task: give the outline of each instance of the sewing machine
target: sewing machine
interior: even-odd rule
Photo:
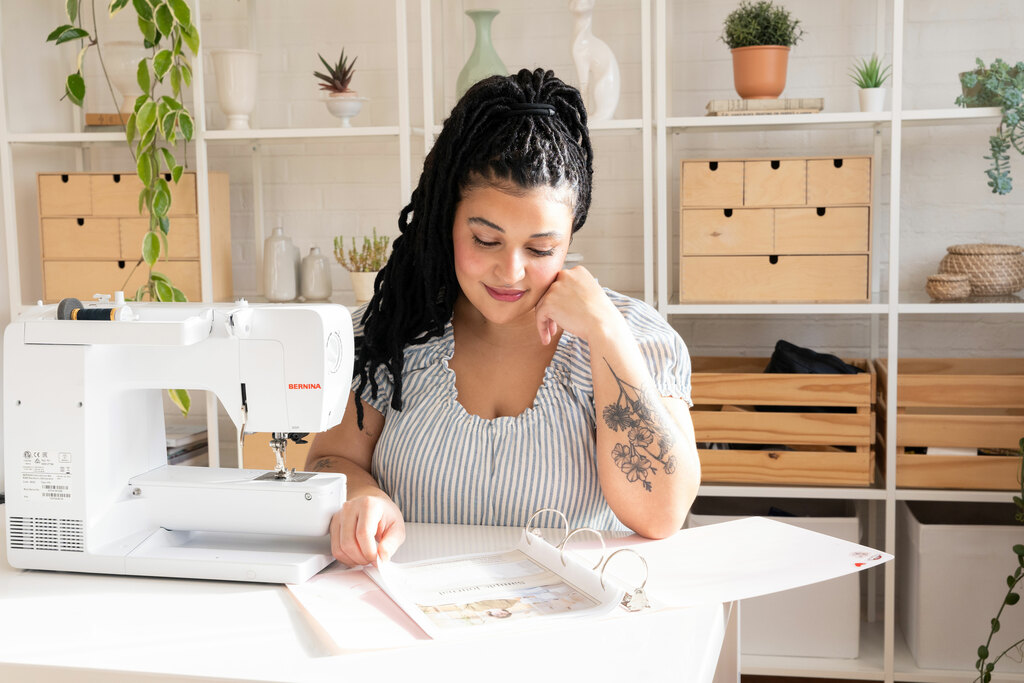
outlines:
[[[349,391],[353,358],[351,318],[346,308],[334,305],[247,304],[244,300],[231,304],[169,304],[91,305],[68,311],[56,306],[36,306],[7,327],[4,338],[4,435],[9,563],[18,568],[268,582],[301,583],[331,562],[328,523],[345,499],[345,477],[339,474],[287,472],[283,457],[286,440],[325,430],[340,422]],[[278,457],[277,471],[167,465],[163,394],[166,389],[207,390],[215,394],[243,438],[246,433],[271,432]]]

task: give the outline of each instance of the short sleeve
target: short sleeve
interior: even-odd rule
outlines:
[[[393,385],[390,374],[385,367],[382,365],[377,367],[374,376],[377,387],[375,398],[372,384],[369,380],[360,395],[359,390],[360,379],[358,369],[354,369],[351,390],[357,394],[366,403],[370,405],[382,414],[386,414],[390,407],[393,390]],[[366,304],[355,310],[352,314],[353,332],[355,339],[355,348],[360,348],[363,334],[363,324],[362,319],[366,309]]]
[[[692,370],[688,351],[681,337],[656,310],[644,302],[607,290],[609,297],[622,314],[634,336],[654,382],[656,390],[663,396],[684,399],[691,407],[691,378]]]

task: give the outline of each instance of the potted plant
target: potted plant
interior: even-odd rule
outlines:
[[[977,69],[959,74],[963,93],[955,99],[956,104],[963,107],[1001,107],[1001,118],[995,134],[989,138],[990,156],[983,157],[990,160],[991,164],[985,173],[989,178],[988,184],[994,194],[1007,195],[1012,189],[1008,154],[1011,148],[1024,155],[1024,62],[1019,62],[1012,67],[1001,59],[997,59],[987,67],[981,59],[976,59]]]
[[[334,238],[334,253],[337,260],[350,274],[357,306],[371,301],[374,290],[374,285],[377,274],[383,267],[387,260],[387,250],[390,240],[388,236],[378,236],[374,227],[372,237],[364,237],[361,248],[356,248],[356,237],[351,237],[351,248],[346,251],[344,247],[344,239],[341,235]]]
[[[192,139],[194,127],[193,117],[183,103],[182,88],[191,86],[192,72],[187,52],[198,54],[199,35],[186,0],[170,0],[162,3],[132,2],[140,35],[136,44],[140,57],[133,67],[140,94],[135,100],[124,125],[127,144],[142,185],[139,198],[139,211],[148,210],[149,228],[143,239],[142,258],[128,274],[126,284],[143,260],[149,270],[149,279],[135,293],[135,299],[165,302],[184,302],[187,298],[166,276],[154,269],[161,255],[166,254],[170,228],[169,211],[172,199],[170,182],[178,183],[184,168],[174,155],[174,146],[178,140],[186,142]],[[111,58],[119,53],[120,43],[100,41],[94,23],[92,33],[83,26],[82,0],[66,0],[66,14],[70,23],[59,25],[46,38],[57,45],[78,40],[83,43],[78,55],[77,70],[65,79],[65,96],[77,106],[81,106],[87,90],[81,67],[88,51],[94,49],[112,98],[113,89],[103,56],[105,47],[109,45]],[[185,415],[189,411],[190,399],[186,390],[169,390],[170,396]],[[108,14],[113,16],[130,4],[128,0],[108,0]],[[91,0],[89,15],[95,17],[95,0]],[[120,111],[122,104],[115,99],[115,104]],[[170,92],[164,87],[169,80]]]
[[[850,68],[850,76],[853,81],[860,89],[859,96],[861,112],[878,112],[884,110],[885,94],[884,84],[890,75],[891,65],[883,65],[877,55],[873,54],[870,59],[861,59]]]
[[[326,104],[328,110],[331,114],[340,119],[342,127],[351,127],[350,119],[359,113],[364,102],[369,100],[364,97],[359,97],[357,91],[348,88],[354,74],[354,65],[357,59],[348,60],[342,48],[341,54],[337,63],[332,65],[319,54],[317,54],[328,73],[314,71],[314,75],[320,80],[319,87],[328,93]]]
[[[778,98],[785,88],[789,49],[802,38],[804,32],[797,20],[793,19],[785,8],[773,4],[771,0],[743,0],[738,7],[726,17],[721,39],[731,50],[733,58],[734,84],[737,92],[743,99],[769,99]]]

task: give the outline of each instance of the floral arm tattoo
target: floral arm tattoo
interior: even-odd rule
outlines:
[[[672,475],[676,469],[676,457],[668,455],[675,441],[674,433],[664,428],[654,417],[661,411],[656,392],[651,388],[636,387],[620,379],[605,358],[606,363],[619,388],[619,395],[615,402],[605,407],[602,414],[605,424],[614,431],[623,433],[626,442],[615,444],[612,451],[613,460],[630,482],[641,482],[646,491],[652,491],[650,476],[657,473],[659,464],[666,475]]]

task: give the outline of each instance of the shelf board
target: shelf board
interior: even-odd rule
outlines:
[[[937,501],[1010,503],[1015,493],[1014,491],[966,490],[946,489],[908,489],[896,488],[895,493],[896,500],[913,501]]]
[[[741,655],[741,672],[745,675],[783,676],[787,677],[820,677],[832,679],[884,680],[883,657],[883,627],[881,622],[867,623],[862,621],[860,632],[860,656],[855,659],[821,658],[811,657],[789,657],[758,655]],[[742,606],[740,616],[742,624]]]
[[[731,484],[717,483],[715,484],[702,484],[698,492],[698,496],[748,498],[752,497],[779,498],[851,499],[862,500],[884,500],[887,493],[882,487],[838,487],[754,484]]]
[[[61,143],[126,143],[125,132],[111,131],[109,132],[74,132],[52,133],[10,133],[7,137],[8,141],[12,143],[46,144]]]
[[[978,298],[972,301],[932,301],[923,290],[901,291],[897,306],[899,314],[925,314],[934,315],[957,314],[1003,314],[1024,313],[1024,299],[1005,297],[998,301],[992,299]]]
[[[332,128],[303,128],[228,130],[207,130],[204,138],[209,141],[234,140],[309,139],[320,138],[366,137],[393,137],[399,135],[400,127],[396,126],[355,126],[347,128],[339,127]]]
[[[852,315],[885,314],[889,311],[886,303],[866,303],[711,303],[669,304],[664,311],[669,315]]]
[[[910,126],[956,124],[961,124],[972,120],[981,121],[993,120],[997,121],[1001,115],[1001,110],[997,107],[986,107],[984,108],[956,108],[921,110],[906,110],[901,113],[901,119],[905,125]]]
[[[760,131],[817,128],[870,128],[883,125],[890,125],[892,120],[892,112],[824,112],[809,114],[767,114],[759,115],[670,117],[666,119],[666,127],[677,130],[673,132],[720,132],[732,130],[745,130]]]

